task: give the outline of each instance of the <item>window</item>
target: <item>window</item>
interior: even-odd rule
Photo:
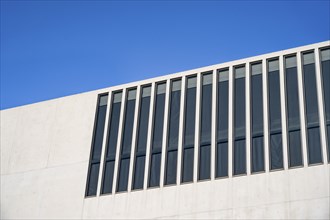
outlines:
[[[257,172],[264,171],[264,144],[263,121],[263,101],[262,78],[262,63],[258,63],[251,65],[251,74],[252,72],[251,81],[251,97],[252,117],[252,121],[251,119],[252,124],[251,129],[252,127],[251,135],[252,133],[251,154],[251,169],[252,173]]]
[[[212,73],[207,73],[202,75],[202,82],[201,105],[201,116],[200,123],[201,121],[200,132],[200,138],[199,161],[199,172],[198,180],[210,179],[210,170],[211,160],[210,162],[211,154],[211,131],[212,109]]]
[[[182,167],[181,182],[189,182],[193,181],[194,161],[194,153],[195,131],[195,127],[196,105],[196,76],[187,78],[186,98],[185,111],[185,122],[184,131],[183,150],[182,154],[183,156]]]
[[[330,48],[326,48],[328,49],[321,50],[321,69],[322,73],[323,89],[325,108],[326,128],[327,138],[327,142],[328,162],[330,163],[330,114]]]
[[[136,100],[136,89],[130,89],[132,90],[128,90],[128,92],[126,104],[126,108],[124,122],[123,133],[122,138],[121,151],[119,161],[118,175],[117,188],[117,192],[127,191],[130,161],[131,148],[132,142],[133,127],[134,121],[135,104]]]
[[[87,182],[86,191],[85,195],[88,196],[94,196],[97,194],[97,190],[99,171],[101,155],[103,138],[104,129],[107,106],[108,94],[104,94],[106,95],[100,95],[98,99],[98,105],[96,113],[95,120],[92,145],[90,158],[88,175]]]
[[[145,165],[146,151],[148,128],[149,116],[150,104],[151,86],[146,86],[142,88],[142,96],[140,102],[140,107],[138,127],[137,136],[137,144],[135,152],[135,161],[133,181],[133,189],[141,189],[143,188],[144,176]]]
[[[176,183],[177,165],[178,138],[179,134],[180,109],[181,87],[181,80],[172,81],[170,101],[169,118],[168,140],[167,143],[166,162],[165,181],[165,185],[174,184]]]
[[[268,91],[269,113],[269,121],[270,141],[269,145],[270,161],[270,170],[283,169],[283,153],[282,134],[281,111],[280,87],[279,70],[279,62],[277,58],[276,60],[272,60],[268,61]]]
[[[305,104],[307,124],[307,129],[308,151],[308,164],[322,163],[322,157],[320,135],[320,131],[318,110],[317,93],[316,85],[317,87],[316,79],[315,64],[314,57],[314,53],[309,53],[303,54],[303,72],[304,86]]]
[[[296,56],[285,57],[285,63],[286,85],[286,97],[288,117],[288,129],[289,147],[288,145],[289,151],[289,166],[291,167],[302,166],[302,158],[301,139],[300,120],[299,105],[298,84],[297,73],[297,69]]]
[[[216,158],[216,177],[223,177],[228,176],[228,122],[229,92],[228,94],[229,89],[229,85],[228,81],[229,77],[229,73],[228,69],[224,70],[218,70],[218,90],[217,111],[218,109],[217,118],[217,135]]]
[[[234,70],[234,78],[235,76],[234,85],[234,146],[233,153],[234,159],[233,157],[234,165],[234,175],[245,174],[246,172],[246,137],[245,130],[246,124],[245,117],[245,67],[243,66],[241,67],[236,67]]]
[[[157,93],[155,103],[155,110],[153,124],[154,122],[153,131],[153,137],[151,149],[151,154],[149,172],[149,179],[148,186],[151,187],[159,186],[160,182],[160,174],[161,160],[162,146],[164,118],[165,101],[166,83],[161,83],[157,85]]]
[[[108,136],[104,165],[102,188],[101,193],[104,194],[108,193],[112,193],[113,180],[114,170],[115,161],[117,145],[118,138],[119,122],[121,107],[122,92],[117,92],[113,94],[113,98],[111,106],[111,111],[109,121],[109,128],[107,138]]]

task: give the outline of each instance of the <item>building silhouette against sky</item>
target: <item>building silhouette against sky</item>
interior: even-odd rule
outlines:
[[[86,219],[109,218],[190,218],[226,218],[330,219],[330,209],[330,40],[319,43],[154,78],[5,110],[1,111],[1,219],[26,218],[82,218]]]

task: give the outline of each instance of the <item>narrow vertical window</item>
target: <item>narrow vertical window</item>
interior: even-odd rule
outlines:
[[[141,189],[143,188],[144,176],[145,165],[146,151],[147,140],[148,130],[149,114],[150,104],[151,86],[147,86],[142,88],[142,96],[140,102],[140,109],[138,121],[137,142],[137,144],[135,152],[135,160],[133,182],[133,189]]]
[[[108,136],[105,158],[103,176],[102,189],[101,193],[104,194],[108,193],[112,193],[113,180],[115,160],[116,154],[117,144],[118,138],[119,122],[121,107],[122,92],[117,92],[113,94],[113,96],[109,121],[109,128],[107,138]]]
[[[228,122],[229,92],[228,94],[229,89],[229,85],[228,81],[229,77],[229,70],[228,69],[224,70],[219,70],[218,75],[218,89],[217,112],[218,110],[217,117],[217,135],[216,158],[216,177],[223,177],[228,176]]]
[[[251,123],[252,121],[251,132],[252,136],[251,151],[251,172],[257,172],[264,171],[264,144],[263,121],[263,101],[262,78],[262,64],[258,63],[251,66],[251,74],[252,72],[251,81],[251,96],[252,118]]]
[[[309,53],[303,54],[303,72],[304,86],[305,104],[307,124],[307,129],[308,151],[308,163],[311,164],[322,163],[322,156],[320,134],[319,118],[318,109],[317,88],[315,67],[314,52]]]
[[[181,87],[181,80],[172,81],[171,90],[170,102],[169,117],[169,124],[168,137],[166,155],[166,160],[165,181],[165,185],[174,184],[176,183],[177,165],[178,138],[179,134],[180,109]]]
[[[325,112],[326,125],[327,145],[328,161],[330,164],[330,48],[322,50],[321,51],[321,69],[322,73],[323,89],[324,98]]]
[[[234,175],[245,174],[246,172],[246,126],[245,107],[246,109],[245,100],[245,66],[235,68],[234,73],[234,78],[235,76],[234,83],[234,147],[233,152],[234,170],[233,168]]]
[[[302,161],[301,133],[300,124],[299,101],[298,87],[297,70],[296,56],[285,57],[285,64],[286,86],[286,97],[288,117],[287,121],[288,125],[288,137],[289,141],[288,145],[289,151],[289,166],[292,167],[301,166],[303,162]]]
[[[136,98],[136,89],[130,89],[132,90],[128,90],[128,94],[127,97],[125,114],[124,121],[121,149],[119,161],[118,175],[117,188],[117,192],[127,191],[129,171],[130,159],[132,140],[134,117]]]
[[[279,62],[277,58],[276,60],[272,60],[268,61],[268,91],[269,113],[269,125],[270,139],[269,143],[270,165],[270,170],[283,169],[283,153],[282,134],[281,111],[280,87],[279,70]]]
[[[166,83],[160,83],[162,84],[158,84],[156,88],[157,92],[155,103],[155,110],[153,124],[154,122],[153,129],[153,136],[151,148],[151,153],[149,173],[149,179],[148,186],[151,187],[159,186],[160,182],[160,169],[161,165],[162,143],[163,135],[164,119],[165,101]]]
[[[97,194],[97,190],[99,171],[101,155],[103,138],[105,123],[106,114],[107,106],[108,94],[104,95],[99,96],[98,101],[97,114],[96,112],[94,127],[92,145],[90,157],[88,176],[87,181],[86,192],[85,196],[94,196]]]
[[[202,83],[201,116],[200,123],[201,121],[200,132],[200,138],[199,161],[199,165],[198,180],[210,179],[210,172],[211,160],[210,162],[211,154],[211,138],[212,104],[212,73],[202,74]]]
[[[196,105],[196,76],[187,78],[186,100],[185,109],[185,116],[184,139],[183,149],[182,156],[183,154],[182,166],[182,173],[181,177],[183,182],[189,182],[193,181],[194,154],[195,131],[195,127]]]

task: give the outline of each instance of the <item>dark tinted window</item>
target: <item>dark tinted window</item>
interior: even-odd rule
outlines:
[[[220,70],[218,74],[218,97],[217,104],[218,104],[217,108],[218,112],[217,119],[217,136],[216,159],[216,177],[221,177],[228,176],[228,108],[229,104],[228,101],[229,99],[228,88],[229,70]]]
[[[321,51],[321,65],[322,71],[323,91],[325,106],[325,110],[327,129],[327,146],[328,158],[328,162],[330,162],[330,114],[330,49],[326,49]]]
[[[135,155],[135,161],[133,181],[133,189],[143,189],[144,175],[145,164],[146,150],[148,130],[149,115],[150,107],[150,102],[151,88],[152,87],[148,86],[142,88],[142,95],[140,103],[140,109],[138,121],[137,142],[136,150]]]
[[[262,78],[262,64],[261,63],[257,64],[253,64],[251,67],[252,76],[251,77],[251,92],[252,120],[252,146],[251,159],[252,165],[251,169],[253,173],[254,172],[264,171],[264,149],[263,126],[263,101]]]
[[[160,176],[161,157],[162,145],[163,131],[164,119],[165,99],[166,83],[162,83],[157,85],[156,91],[155,110],[153,122],[154,123],[153,130],[153,136],[151,148],[151,155],[149,171],[149,179],[148,186],[150,187],[159,186]]]
[[[169,121],[168,140],[167,145],[166,164],[165,181],[165,185],[172,184],[176,184],[177,164],[177,156],[178,144],[180,111],[181,86],[181,80],[177,80],[172,82],[171,89],[170,103],[169,116]]]
[[[279,66],[278,60],[272,60],[268,62],[268,91],[269,113],[269,118],[270,140],[269,144],[270,162],[270,168],[271,170],[283,168],[283,154],[282,135],[281,110],[280,89]]]
[[[191,77],[187,79],[186,100],[185,111],[185,119],[184,136],[183,153],[182,151],[183,156],[182,167],[182,182],[188,182],[193,181],[194,159],[194,153],[195,131],[195,127],[196,105],[196,77]]]
[[[234,91],[234,147],[233,152],[234,160],[234,175],[245,174],[246,172],[246,157],[245,126],[245,71],[245,67],[239,67],[235,68]]]
[[[86,196],[93,196],[97,194],[98,177],[100,164],[100,160],[102,147],[103,138],[105,122],[108,95],[103,95],[98,98],[98,103],[97,112],[95,118],[95,122],[93,134],[93,140],[89,165],[88,178],[87,176]]]
[[[126,108],[124,122],[123,132],[122,143],[121,147],[120,160],[118,172],[118,180],[117,191],[119,192],[123,191],[127,191],[128,183],[129,167],[130,161],[130,157],[132,141],[133,128],[134,120],[134,116],[136,97],[136,89],[132,90],[129,90],[128,92],[126,104]]]
[[[111,110],[110,114],[109,123],[108,136],[106,153],[105,158],[105,162],[103,175],[102,190],[101,194],[110,193],[112,192],[114,169],[118,136],[119,123],[121,107],[122,92],[118,92],[113,94],[113,98],[111,106]]]
[[[211,165],[210,157],[211,131],[212,109],[212,74],[202,74],[202,85],[201,108],[201,117],[200,138],[199,161],[199,172],[198,179],[201,180],[210,178],[210,163]]]
[[[314,53],[303,54],[303,69],[304,85],[305,103],[307,124],[308,156],[308,163],[310,164],[321,163],[322,161],[321,145],[320,138],[319,116],[318,113],[317,89],[315,66]]]
[[[286,91],[287,103],[288,121],[289,143],[289,166],[291,167],[298,166],[302,165],[301,135],[300,128],[300,123],[299,102],[298,87],[297,70],[296,57],[294,56],[292,57],[288,57],[285,59],[286,69],[285,73],[286,77]]]

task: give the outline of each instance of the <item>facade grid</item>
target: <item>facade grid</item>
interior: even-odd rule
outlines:
[[[293,49],[226,63],[162,77],[112,88],[106,93],[99,94],[96,112],[86,190],[86,197],[136,190],[210,180],[262,173],[330,163],[330,52],[329,43],[326,42]]]

